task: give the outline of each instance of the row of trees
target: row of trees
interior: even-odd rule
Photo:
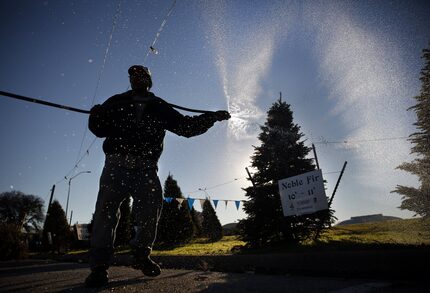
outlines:
[[[183,201],[179,209],[178,204],[174,199],[170,202],[165,202],[163,206],[163,210],[159,224],[158,242],[166,246],[187,242],[194,237],[207,237],[210,242],[214,242],[220,240],[223,235],[222,227],[214,209],[208,199],[206,199],[202,207],[202,212],[198,212],[194,208],[190,208],[186,200]],[[165,182],[164,189],[164,196],[172,198],[184,198],[180,188],[171,174],[170,173]]]
[[[168,247],[188,242],[195,237],[207,237],[209,241],[214,242],[220,240],[223,235],[222,227],[214,209],[209,200],[205,200],[202,208],[202,212],[198,212],[194,208],[190,208],[182,193],[182,192],[177,182],[170,173],[164,184],[164,198],[183,198],[184,200],[179,206],[177,200],[164,201],[161,217],[159,221],[156,244],[159,246]],[[116,245],[127,245],[132,234],[132,215],[130,205],[130,198],[122,203],[120,210],[121,216],[117,229],[116,240]]]
[[[68,223],[63,208],[57,200],[53,201],[49,208],[46,218],[44,216],[43,201],[40,197],[25,194],[19,191],[12,191],[0,193],[0,248],[2,260],[22,257],[28,245],[35,249],[42,249],[62,252],[68,249],[77,240]],[[223,235],[222,226],[209,200],[204,201],[202,213],[189,208],[186,200],[178,207],[178,201],[164,202],[162,215],[159,223],[157,245],[168,247],[188,242],[194,237],[206,237],[212,242],[220,240]],[[120,207],[121,216],[118,224],[116,238],[116,245],[128,245],[132,234],[132,218],[130,198],[127,198]],[[164,189],[164,197],[184,198],[176,180],[169,174],[165,182]],[[27,235],[32,235],[31,239]]]

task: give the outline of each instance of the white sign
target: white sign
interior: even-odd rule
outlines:
[[[75,224],[76,228],[77,236],[78,240],[89,240],[89,237],[88,224]]]
[[[297,215],[310,214],[320,210],[328,209],[328,206],[321,169],[310,172],[287,178],[278,181],[279,189],[282,205],[284,216],[292,216]]]

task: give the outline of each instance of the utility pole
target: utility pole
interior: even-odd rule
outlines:
[[[318,170],[320,169],[317,155],[315,146],[312,142],[312,147],[314,155],[316,165]]]
[[[69,226],[71,226],[72,218],[73,214],[73,210],[71,210],[70,221],[69,222]]]
[[[66,209],[65,214],[66,214],[66,218],[67,220],[68,211],[69,199],[70,195],[70,191],[71,183],[72,179],[73,179],[79,175],[83,173],[91,173],[91,171],[82,171],[78,173],[74,176],[69,179],[68,186],[69,184],[68,189],[68,193],[66,205]]]
[[[68,192],[66,206],[66,210],[65,212],[66,218],[67,220],[68,212],[68,208],[69,202],[70,192],[71,182],[72,178],[70,178],[68,182]]]
[[[43,230],[43,240],[45,248],[50,248],[50,247],[52,244],[52,236],[50,231],[46,231],[46,221],[48,217],[50,211],[50,207],[52,202],[55,189],[55,184],[54,184],[51,189],[51,193],[47,209],[44,225]],[[46,242],[45,243],[45,238],[48,241]]]
[[[52,187],[51,192],[49,203],[47,208],[47,212],[46,217],[48,216],[50,207],[52,202],[55,189],[55,183]]]
[[[347,161],[345,161],[340,174],[336,184],[332,195],[330,199],[328,205],[330,209],[330,207],[331,205],[335,194],[337,190],[339,184],[345,170],[347,163]]]
[[[248,177],[250,180],[254,188],[256,187],[255,183],[247,167],[245,167],[246,171],[248,175]]]

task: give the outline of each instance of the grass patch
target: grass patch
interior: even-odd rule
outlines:
[[[318,241],[305,241],[298,245],[290,245],[283,243],[276,243],[271,247],[251,249],[246,249],[241,253],[250,254],[281,253],[314,252],[325,251],[350,250],[385,249],[411,249],[421,248],[426,249],[430,248],[430,219],[426,220],[420,218],[416,219],[404,219],[381,222],[335,226],[327,230],[323,233]]]
[[[319,241],[315,242],[305,242],[298,246],[289,246],[282,244],[273,247],[255,250],[240,251],[242,253],[291,253],[303,251],[314,251],[348,249],[376,249],[403,248],[422,246],[426,247],[430,247],[430,220],[416,219],[403,219],[381,222],[336,226],[332,227],[324,233]],[[243,246],[247,243],[242,241],[236,236],[224,236],[220,241],[211,243],[205,238],[198,238],[193,240],[189,243],[166,249],[162,248],[154,249],[152,255],[157,256],[175,256],[180,255],[184,256],[227,255],[233,254],[232,249]],[[128,246],[124,246],[115,248],[115,254],[122,254],[131,252]],[[88,250],[75,250],[67,252],[70,255],[77,255],[88,252]]]
[[[232,250],[234,247],[246,245],[244,241],[239,240],[237,236],[224,236],[221,240],[217,242],[209,243],[206,238],[199,238],[195,239],[189,243],[184,245],[165,250],[153,250],[152,255],[158,256],[185,255],[198,255],[196,256],[205,255],[228,255],[233,253]]]
[[[88,249],[81,249],[79,250],[71,250],[66,253],[67,254],[72,255],[76,255],[86,253],[90,250]]]
[[[324,233],[321,238],[322,243],[338,242],[339,243],[353,243],[367,245],[377,244],[394,245],[404,245],[408,246],[421,245],[430,245],[430,221],[421,219],[404,219],[400,220],[395,220],[380,222],[361,224],[355,224],[339,226],[335,226]]]
[[[208,242],[208,238],[197,238],[193,240],[189,243],[173,247],[166,249],[154,249],[151,255],[158,256],[168,256],[181,255],[185,256],[190,255],[198,256],[205,255],[226,255],[233,254],[232,249],[235,247],[246,245],[244,244],[246,243],[238,239],[238,236],[224,236],[220,241],[212,243]],[[130,253],[131,249],[127,246],[123,246],[115,248],[115,254],[125,254]],[[78,255],[89,252],[87,250],[74,250],[67,253],[69,255]]]

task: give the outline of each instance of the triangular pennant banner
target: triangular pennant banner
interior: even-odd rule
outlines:
[[[184,200],[184,198],[176,198],[176,200],[180,203],[178,204],[182,204]]]
[[[219,200],[213,200],[214,206],[216,210]]]
[[[227,210],[228,200],[224,200],[225,204],[225,207]]]
[[[207,200],[205,199],[199,199],[199,200],[201,207],[202,208],[203,208],[204,202]]]
[[[235,201],[235,202],[237,210],[238,210],[240,205],[240,201],[238,200]]]
[[[189,208],[191,210],[193,206],[195,199],[193,198],[189,198],[187,199]]]
[[[172,197],[165,197],[164,199],[167,203],[171,203],[173,199]]]
[[[178,203],[178,209],[180,209],[184,200],[183,198],[176,198],[176,199]]]

